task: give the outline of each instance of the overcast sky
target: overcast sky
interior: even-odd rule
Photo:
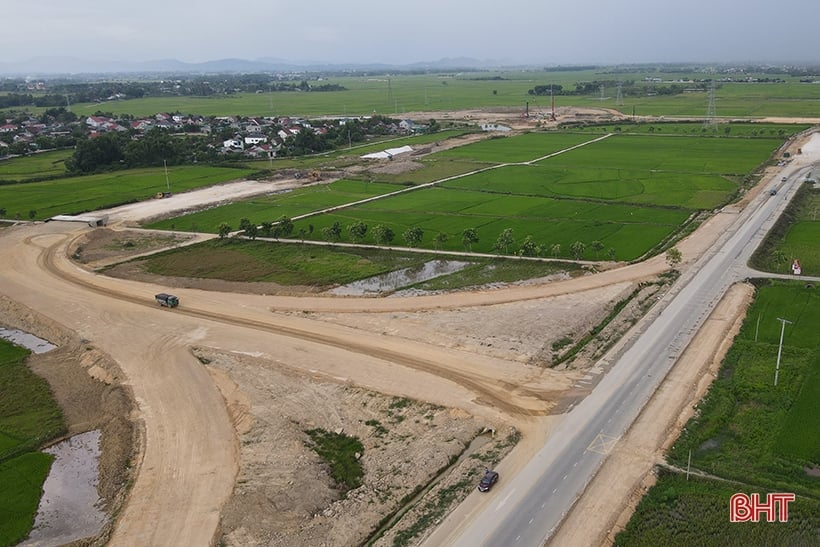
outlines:
[[[796,62],[820,64],[820,0],[793,0],[786,2],[751,0],[695,0],[670,2],[666,0],[414,0],[409,2],[376,0],[86,0],[8,0],[0,11],[3,23],[0,33],[0,63],[18,63],[39,56],[67,56],[93,60],[145,61],[163,59],[198,62],[228,58],[255,59],[269,57],[295,62],[368,63],[403,64],[457,56],[524,64],[679,62]]]

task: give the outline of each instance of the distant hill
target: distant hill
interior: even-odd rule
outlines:
[[[94,60],[71,57],[36,57],[23,62],[11,63],[0,63],[0,74],[18,76],[74,75],[79,76],[108,74],[185,73],[219,73],[340,71],[347,70],[363,71],[406,70],[432,70],[483,69],[496,68],[513,64],[464,57],[451,58],[400,65],[377,63],[370,64],[309,62],[295,63],[280,59],[267,57],[251,60],[232,58],[220,59],[197,63],[190,63],[173,59],[163,59],[140,62],[129,62],[106,60]]]

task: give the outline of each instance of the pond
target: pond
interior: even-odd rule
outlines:
[[[470,265],[470,262],[450,260],[433,260],[418,266],[405,268],[380,275],[360,280],[329,290],[328,293],[343,296],[361,296],[385,294],[407,286],[459,271]]]
[[[83,538],[98,535],[108,516],[99,508],[100,500],[97,492],[100,431],[92,431],[76,435],[43,451],[53,455],[55,459],[43,487],[43,492],[33,528],[27,540],[20,544],[24,546],[61,545]]]
[[[0,328],[0,337],[12,343],[26,348],[36,354],[45,353],[58,347],[45,340],[33,335],[17,329]]]

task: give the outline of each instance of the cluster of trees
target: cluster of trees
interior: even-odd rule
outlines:
[[[175,136],[162,129],[152,129],[139,139],[132,139],[128,132],[114,132],[104,134],[92,139],[83,139],[78,141],[73,155],[66,160],[66,168],[69,173],[84,174],[116,169],[140,167],[162,166],[163,164],[174,165],[186,163],[215,161],[220,157],[215,149],[209,146],[208,140],[202,137]]]
[[[341,242],[343,233],[347,233],[349,240],[358,243],[364,243],[369,233],[376,245],[390,245],[396,238],[396,233],[391,227],[381,224],[370,228],[364,221],[358,220],[344,227],[337,221],[321,230],[322,238],[330,242]],[[548,246],[536,243],[532,235],[528,235],[517,248],[512,228],[506,228],[499,235],[492,249],[501,254],[531,257],[545,257],[560,258],[562,254],[562,245],[557,243]],[[275,222],[264,222],[259,226],[246,218],[240,219],[239,228],[243,235],[252,239],[259,237],[288,237],[294,234],[294,224],[289,217],[283,216]],[[600,259],[605,246],[601,241],[595,240],[588,246],[579,240],[569,245],[569,255],[576,260],[583,260],[588,247],[594,252],[596,261]],[[401,236],[407,246],[413,248],[419,245],[425,236],[422,227],[414,226],[405,230]],[[461,244],[468,253],[480,240],[476,228],[466,228],[461,235]],[[666,253],[666,259],[670,266],[674,267],[681,262],[681,254],[675,247]],[[448,234],[440,232],[433,237],[433,246],[438,249],[449,241]],[[232,231],[232,226],[223,222],[218,228],[219,238],[226,238]],[[300,228],[297,235],[303,239],[313,234],[314,226],[310,223],[307,228]],[[604,255],[610,260],[616,260],[616,250],[610,247]]]
[[[642,96],[649,92],[659,95],[674,95],[682,93],[686,90],[697,89],[706,91],[709,83],[705,82],[692,83],[685,85],[676,83],[667,85],[639,84],[632,80],[619,81],[611,80],[597,80],[588,82],[578,82],[572,90],[564,89],[562,85],[555,84],[538,85],[527,91],[529,95],[538,96],[563,95],[591,95],[599,93],[601,86],[611,90],[620,85],[624,96]]]
[[[59,80],[49,82],[47,94],[36,94],[16,91],[27,84],[23,80],[8,82],[3,87],[10,93],[0,94],[0,108],[65,106],[68,102],[75,103],[100,102],[122,97],[130,99],[155,96],[207,96],[238,93],[271,92],[289,91],[318,92],[342,91],[347,88],[337,84],[320,83],[317,76],[316,82],[305,78],[293,80],[283,80],[269,74],[249,74],[247,75],[220,75],[205,77],[200,76],[168,80],[108,82],[82,82]]]

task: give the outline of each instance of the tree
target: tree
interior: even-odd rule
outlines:
[[[554,258],[558,258],[556,257],[560,256],[561,250],[561,245],[558,243],[554,243],[556,244],[552,244],[550,248],[550,252],[553,257]]]
[[[442,246],[448,241],[449,237],[446,233],[440,232],[433,237],[434,248],[438,249]]]
[[[387,226],[382,225],[378,225],[373,228],[373,235],[374,239],[377,244],[388,244],[392,242],[395,236],[393,230]]]
[[[668,249],[666,253],[666,260],[669,266],[674,268],[681,262],[682,258],[682,253],[675,247],[671,247],[673,248]]]
[[[775,249],[771,254],[771,259],[774,263],[777,269],[779,270],[779,266],[787,262],[787,257],[785,253],[782,249]]]
[[[244,231],[252,224],[254,224],[247,218],[241,218],[239,224],[239,229],[240,231]]]
[[[258,234],[258,226],[254,223],[250,223],[245,227],[243,231],[244,235],[252,240],[255,240]]]
[[[403,234],[403,238],[409,247],[414,247],[420,243],[423,237],[424,232],[422,228],[415,226],[407,229]]]
[[[5,217],[7,211],[6,208],[0,208],[0,217]]]
[[[616,259],[616,250],[612,247],[610,247],[607,252],[608,258],[613,261]]]
[[[361,242],[365,237],[368,230],[368,225],[361,221],[357,221],[347,226],[348,233],[355,242]]]
[[[291,219],[286,216],[282,216],[277,220],[278,225],[281,229],[281,233],[286,237],[292,233],[294,229],[294,225]]]
[[[261,223],[260,234],[264,237],[270,237],[272,232],[273,227],[273,223],[269,221],[265,221]]]
[[[494,249],[500,252],[503,250],[504,254],[508,254],[510,246],[514,243],[513,231],[512,228],[505,228],[498,237],[494,246]]]
[[[537,255],[539,251],[539,247],[534,241],[532,236],[528,235],[523,242],[518,252],[519,255],[522,256],[532,257]]]
[[[231,229],[230,225],[224,222],[222,222],[218,227],[218,234],[220,239],[223,239],[228,236],[232,229]]]
[[[572,255],[576,260],[580,260],[583,256],[586,249],[586,245],[583,242],[577,241],[572,243],[570,247],[570,251]]]
[[[323,228],[322,231],[323,236],[328,240],[338,241],[341,237],[341,226],[338,221],[332,224],[334,225]]]
[[[475,229],[473,228],[468,228],[463,231],[462,238],[462,244],[466,250],[471,251],[472,249],[472,245],[479,242],[479,238]]]
[[[596,259],[597,261],[599,257],[599,252],[604,249],[604,245],[601,241],[597,240],[596,240],[591,243],[591,247],[595,253]]]
[[[33,210],[29,210],[28,214],[28,218],[31,220],[32,220],[36,217],[37,213],[37,211],[32,209]]]

